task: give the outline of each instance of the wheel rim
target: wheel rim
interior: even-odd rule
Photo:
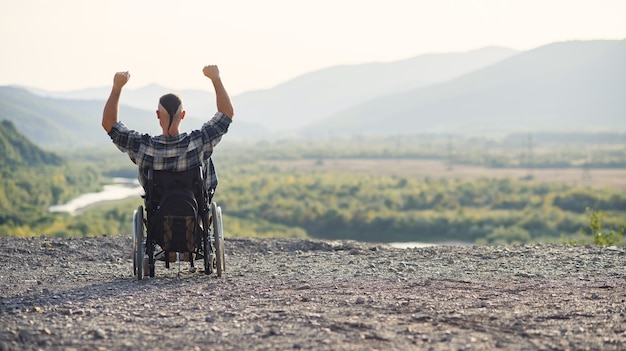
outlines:
[[[144,258],[145,254],[144,250],[143,221],[143,207],[140,205],[134,215],[134,268],[135,274],[138,280],[142,280],[144,271]]]
[[[220,249],[221,255],[221,266],[222,272],[224,272],[226,267],[225,260],[224,234],[224,230],[222,218],[222,214],[221,207],[219,206],[217,207],[217,211],[218,225],[219,231],[217,236],[219,239],[221,250]]]
[[[223,269],[223,243],[220,239],[220,218],[218,208],[214,202],[211,205],[212,218],[213,236],[213,240],[215,244],[216,271],[218,277],[221,277]]]
[[[208,230],[206,227],[206,222],[204,222],[205,226],[205,228],[203,228],[203,236],[202,243],[203,247],[204,263],[205,274],[209,274],[212,273],[212,270],[210,258],[210,251],[209,246],[210,246]]]
[[[137,273],[137,260],[136,262],[137,257],[136,253],[137,247],[137,213],[136,209],[133,213],[133,252],[133,273],[136,277]]]
[[[204,259],[203,264],[204,262],[204,272],[207,276],[213,272],[211,259],[210,258],[211,251],[210,248],[211,243],[210,242],[210,234],[208,213],[204,213],[201,217],[202,227],[202,247]]]

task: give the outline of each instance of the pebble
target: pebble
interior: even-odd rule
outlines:
[[[103,330],[101,329],[97,329],[92,333],[94,333],[94,337],[97,339],[107,339],[108,337],[107,333]]]
[[[595,349],[618,350],[626,341],[622,318],[624,298],[626,257],[624,247],[599,248],[595,246],[543,245],[444,247],[433,247],[402,250],[379,245],[345,242],[329,244],[321,241],[289,239],[226,239],[228,269],[222,278],[195,273],[183,265],[167,270],[161,265],[157,267],[156,277],[137,282],[133,276],[129,247],[133,246],[131,236],[109,236],[96,238],[61,239],[40,237],[28,239],[0,238],[0,260],[7,265],[0,278],[0,313],[5,330],[0,332],[0,349],[133,349],[240,349],[255,350],[286,349],[390,349],[477,350],[498,347],[505,349]],[[46,269],[32,269],[19,264],[26,259]],[[85,264],[84,252],[88,252],[96,259]],[[26,254],[25,247],[44,248]],[[564,346],[556,339],[569,341]]]

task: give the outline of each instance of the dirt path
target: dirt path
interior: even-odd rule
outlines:
[[[227,239],[227,272],[222,279],[192,271],[175,263],[169,271],[159,265],[156,278],[138,282],[133,279],[129,237],[115,236],[72,240],[49,238],[0,238],[0,350],[141,350],[156,349],[219,350],[403,350],[407,349],[442,350],[626,350],[626,249],[589,246],[542,245],[493,247],[431,247],[402,250],[379,245],[350,242],[327,242],[303,240]]]

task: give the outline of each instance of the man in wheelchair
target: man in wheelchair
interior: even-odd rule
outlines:
[[[119,104],[122,89],[131,76],[128,72],[117,72],[114,77],[112,90],[103,110],[102,125],[116,146],[130,158],[139,168],[139,179],[146,192],[145,203],[148,220],[146,224],[148,228],[147,252],[150,263],[150,276],[154,276],[153,244],[157,244],[164,250],[167,267],[177,251],[189,255],[185,258],[193,264],[193,253],[203,246],[204,254],[208,254],[205,234],[204,242],[199,242],[201,237],[198,233],[200,223],[207,231],[206,212],[213,211],[211,219],[215,220],[216,210],[211,202],[213,193],[217,184],[217,178],[211,158],[213,150],[227,131],[234,114],[233,106],[221,80],[218,66],[208,65],[203,68],[203,74],[212,81],[216,96],[217,113],[199,129],[189,133],[179,133],[180,125],[185,116],[181,100],[176,94],[166,94],[160,98],[156,113],[163,135],[153,136],[128,129],[118,118]],[[207,261],[205,257],[205,271],[208,270]],[[195,219],[195,223],[189,223],[190,218]],[[135,275],[142,269],[135,268]],[[141,279],[141,273],[137,276]]]

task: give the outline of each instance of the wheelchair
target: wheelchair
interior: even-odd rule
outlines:
[[[178,256],[178,261],[188,261],[191,268],[195,270],[195,260],[202,260],[205,275],[210,275],[214,273],[220,278],[225,270],[225,257],[221,207],[212,201],[216,185],[207,189],[203,177],[202,167],[180,172],[148,170],[145,185],[144,205],[133,212],[133,273],[139,281],[145,276],[154,277],[157,260],[165,260],[165,268],[170,268],[171,258]]]

